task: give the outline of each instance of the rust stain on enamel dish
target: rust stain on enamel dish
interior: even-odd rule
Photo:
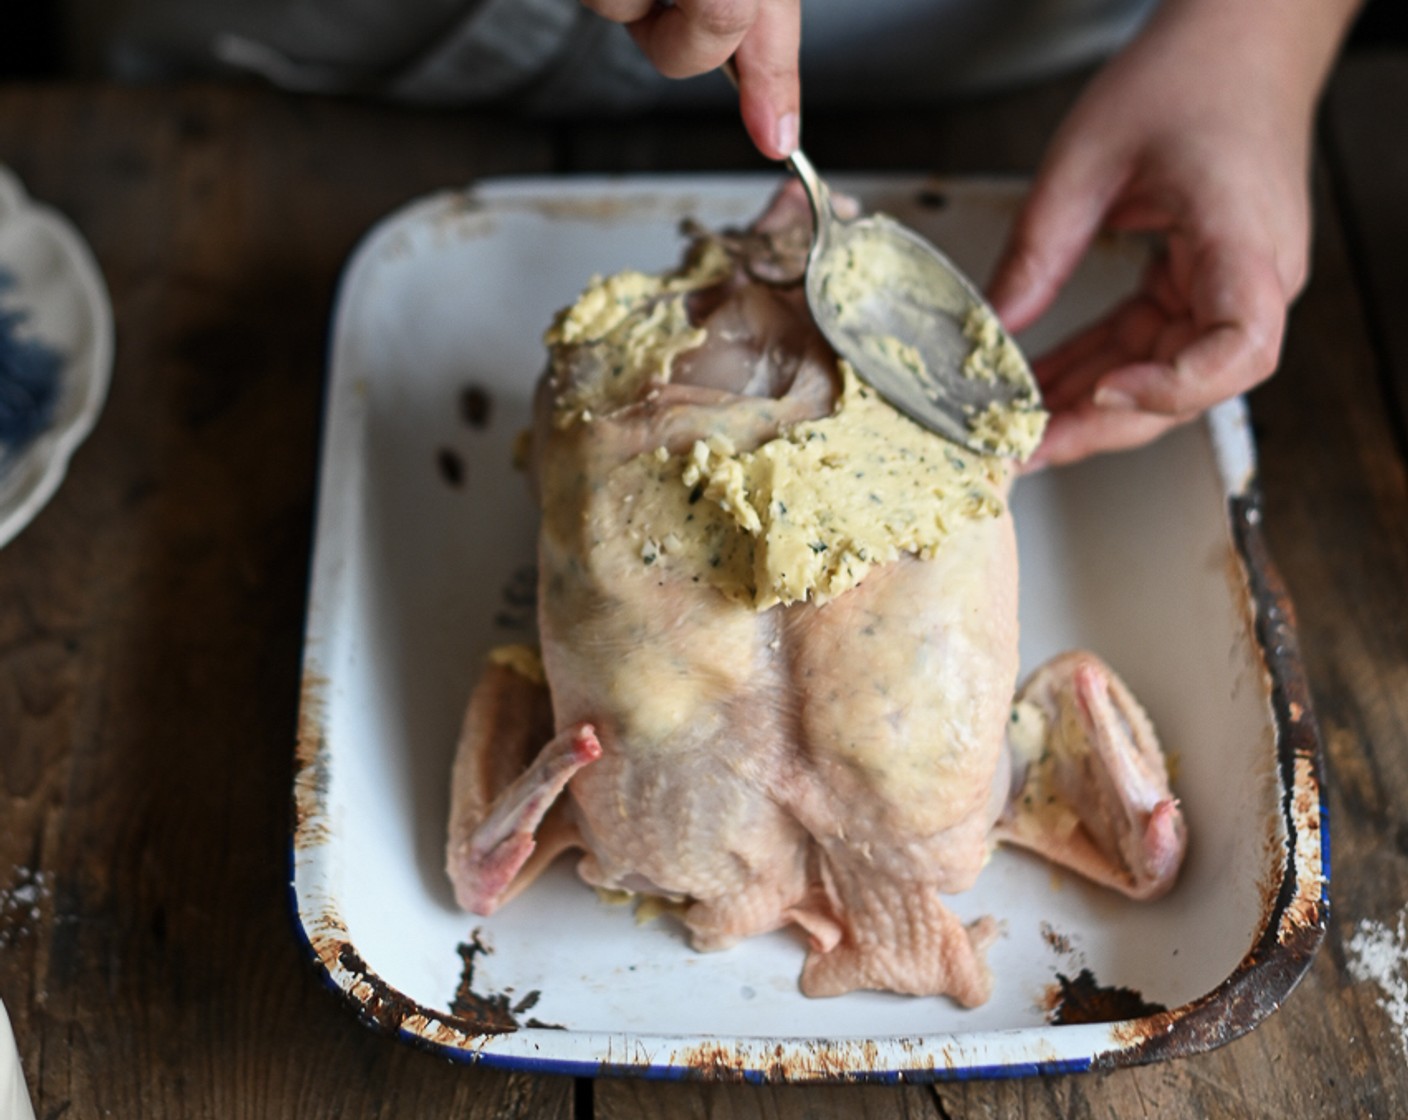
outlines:
[[[869,1071],[881,1068],[881,1050],[873,1040],[815,1040],[794,1042],[790,1048],[779,1043],[770,1050],[755,1050],[747,1046],[735,1047],[723,1042],[709,1042],[672,1052],[666,1064],[687,1068],[693,1076],[706,1080],[736,1081],[761,1079],[768,1082],[848,1081],[860,1079]]]
[[[360,1014],[390,1032],[404,1030],[425,1038],[425,1028],[433,1020],[427,1010],[387,983],[366,965],[360,955],[350,943],[344,943],[339,950],[337,961],[345,977],[351,983],[345,989],[357,1003]],[[465,1024],[470,1033],[502,1033],[505,1028],[474,1029],[478,1024]],[[455,1037],[458,1033],[452,1024],[444,1023],[444,1027],[449,1033],[445,1037]]]
[[[516,1030],[519,1025],[510,1006],[510,1000],[507,994],[480,995],[473,990],[474,964],[476,958],[488,952],[477,928],[468,942],[462,943],[457,947],[462,963],[460,981],[450,1005],[451,1012],[459,1019],[473,1023],[487,1031],[501,1032]]]
[[[307,929],[309,944],[316,957],[331,971],[339,961],[343,948],[349,943],[347,927],[336,914],[324,911],[319,917],[316,923]]]
[[[1295,785],[1292,791],[1291,812],[1296,823],[1295,836],[1295,860],[1306,872],[1287,904],[1282,929],[1283,941],[1292,937],[1300,930],[1323,930],[1326,921],[1328,870],[1323,864],[1324,841],[1319,800],[1318,759],[1299,755],[1294,760]]]
[[[332,903],[325,904],[315,915],[302,917],[310,949],[334,984],[345,994],[360,1017],[391,1033],[404,1033],[448,1049],[471,1050],[489,1036],[519,1030],[518,1015],[535,1005],[539,993],[532,992],[511,1009],[508,996],[481,997],[468,990],[472,957],[485,949],[476,937],[472,948],[461,946],[466,969],[450,1015],[443,1016],[424,1007],[394,988],[369,968],[352,944],[348,929]],[[294,851],[301,852],[326,843],[332,838],[325,810],[327,787],[326,710],[327,679],[309,668],[304,673],[295,748],[296,770],[294,784]],[[528,1025],[548,1028],[553,1025],[529,1020]]]
[[[1058,972],[1057,983],[1048,990],[1047,1001],[1050,1022],[1057,1025],[1117,1022],[1161,1014],[1168,1010],[1164,1005],[1145,1000],[1140,992],[1127,987],[1100,985],[1089,968],[1082,968],[1073,979]]]
[[[306,669],[302,679],[295,753],[296,770],[293,791],[293,844],[295,851],[302,851],[327,843],[331,838],[324,810],[327,790],[326,713],[327,679],[313,669]]]
[[[1276,727],[1276,754],[1284,800],[1282,808],[1287,835],[1280,839],[1285,873],[1273,906],[1277,940],[1286,945],[1297,943],[1305,931],[1313,933],[1317,945],[1328,918],[1328,868],[1324,862],[1321,738],[1311,705],[1308,683],[1304,678],[1297,636],[1294,606],[1265,548],[1259,502],[1253,497],[1233,504],[1233,531],[1248,572],[1250,597],[1255,609],[1254,627],[1266,678],[1266,688]]]
[[[476,1039],[519,1029],[507,1006],[501,1014],[493,1005],[457,1008],[460,1014],[443,1017],[423,1007],[390,985],[368,967],[353,945],[347,928],[331,901],[312,915],[301,916],[311,951],[332,981],[349,999],[360,1017],[391,1033],[407,1033],[437,1045],[459,1049],[471,1049]],[[293,845],[296,853],[327,843],[332,838],[325,810],[327,785],[326,709],[327,679],[311,667],[303,675],[295,751],[296,768],[293,801]]]
[[[1245,958],[1215,990],[1182,1007],[1113,1026],[1113,1050],[1094,1056],[1093,1069],[1156,1061],[1212,1049],[1245,1033],[1278,1008],[1303,976],[1320,944],[1328,921],[1328,870],[1324,857],[1321,743],[1295,635],[1293,606],[1264,544],[1259,497],[1252,491],[1228,501],[1233,539],[1243,567],[1250,625],[1262,660],[1263,684],[1275,726],[1275,764],[1282,797],[1281,817],[1269,831],[1268,852],[1272,868],[1265,885],[1263,926]]]
[[[429,226],[438,240],[471,240],[490,237],[498,230],[498,222],[492,210],[484,205],[474,191],[474,189],[446,194],[430,218]]]
[[[349,1000],[360,1018],[387,1032],[406,1034],[439,1046],[468,1051],[489,1036],[514,1032],[520,1027],[512,1013],[489,1003],[475,1005],[463,1004],[453,1014],[445,1016],[424,1007],[389,984],[370,968],[349,940],[346,927],[334,913],[324,912],[309,932],[309,945],[329,975]]]

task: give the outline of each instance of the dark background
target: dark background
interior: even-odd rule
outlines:
[[[81,28],[64,26],[64,5],[57,0],[8,0],[0,5],[0,79],[13,78],[48,79],[72,76],[101,65],[90,57],[78,57],[82,51],[74,45],[82,41]],[[1408,5],[1402,0],[1370,0],[1358,21],[1350,38],[1350,50],[1379,45],[1408,43]]]
[[[60,76],[64,68],[61,54],[62,30],[57,3],[53,0],[31,0],[27,3],[12,0],[0,5],[0,78]]]

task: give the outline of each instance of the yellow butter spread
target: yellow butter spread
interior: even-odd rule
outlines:
[[[668,382],[673,361],[680,354],[701,345],[707,334],[690,323],[686,303],[688,293],[723,280],[733,266],[725,247],[712,238],[699,241],[682,269],[664,276],[630,270],[607,277],[595,276],[575,303],[559,313],[543,339],[550,348],[591,347],[605,376],[570,381],[556,401],[556,423],[560,427],[583,421],[638,398],[646,386]]]
[[[1046,751],[1049,728],[1046,714],[1038,704],[1025,700],[1019,700],[1014,703],[1011,710],[1007,736],[1007,740],[1014,754],[1014,761],[1022,765],[1029,765],[1040,760]]]
[[[973,520],[1001,516],[1009,466],[1004,460],[972,453],[917,425],[887,403],[843,361],[838,363],[842,386],[832,415],[783,427],[777,437],[753,449],[739,450],[722,433],[703,437],[682,455],[660,447],[613,467],[601,492],[621,514],[618,530],[629,555],[663,575],[710,584],[729,598],[758,610],[808,599],[822,603],[856,586],[873,567],[895,561],[901,553],[930,557],[948,536]],[[633,272],[594,281],[575,305],[561,313],[546,337],[558,372],[555,422],[559,428],[598,417],[641,398],[652,385],[667,384],[675,357],[703,343],[707,332],[690,324],[685,303],[687,292],[716,283],[733,267],[721,245],[701,240],[684,269],[662,277]],[[575,347],[593,348],[593,375],[574,379],[569,372]]]
[[[985,306],[975,305],[968,312],[963,325],[964,336],[974,344],[963,365],[963,373],[968,378],[993,383],[1000,379],[1019,385],[1025,383],[1027,376],[1025,363],[1016,345],[1002,329],[996,317]]]
[[[490,664],[508,668],[523,677],[539,685],[546,685],[546,676],[540,653],[536,647],[524,644],[511,644],[495,647],[489,651],[488,658]]]
[[[862,235],[858,228],[841,247],[835,249],[820,283],[821,296],[856,348],[852,353],[864,368],[906,372],[928,386],[932,373],[919,350],[894,335],[874,332],[877,292],[898,307],[930,308],[935,315],[945,314],[926,285],[927,270],[917,267],[914,253],[902,239]],[[1047,417],[1036,394],[1029,389],[1029,373],[1019,349],[988,308],[978,303],[969,309],[962,324],[963,336],[972,344],[959,370],[966,379],[991,385],[1003,382],[1016,388],[1015,398],[991,404],[967,417],[968,429],[989,454],[1028,459],[1041,440]],[[877,215],[881,231],[889,220]]]
[[[926,380],[929,372],[927,365],[918,349],[892,335],[868,334],[863,337],[862,348],[869,358],[890,367],[904,369],[921,381]]]
[[[899,414],[842,363],[843,388],[835,410],[829,417],[795,424],[753,451],[738,451],[722,436],[698,441],[686,455],[652,452],[618,466],[614,489],[631,509],[626,530],[639,544],[641,564],[713,585],[730,598],[759,610],[810,598],[822,603],[856,586],[874,566],[893,562],[903,551],[927,557],[967,521],[1000,515],[1006,463],[958,448]]]
[[[902,241],[883,237],[852,237],[841,248],[832,250],[836,257],[826,272],[822,286],[823,297],[830,303],[835,314],[841,321],[854,321],[848,312],[872,300],[877,289],[892,297],[900,297],[920,306],[933,306],[933,294],[925,287],[923,270],[916,270],[913,252],[905,249]],[[882,215],[877,215],[877,221],[893,223]]]
[[[1008,407],[996,401],[967,417],[968,428],[983,447],[994,454],[1026,460],[1040,443],[1049,415],[1044,409],[1033,404],[1028,408],[1020,398]]]

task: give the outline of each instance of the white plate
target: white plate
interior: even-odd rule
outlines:
[[[442,871],[449,766],[464,705],[486,649],[533,633],[521,591],[533,561],[536,516],[510,455],[545,355],[539,338],[555,309],[571,301],[592,273],[671,265],[680,251],[679,219],[740,225],[762,208],[775,179],[725,178],[501,181],[420,201],[384,221],[360,247],[346,274],[336,316],[299,736],[293,878],[298,914],[316,959],[367,1020],[448,1054],[521,1069],[770,1078],[932,1078],[1085,1069],[1204,1049],[1246,1030],[1281,1002],[1306,965],[1323,929],[1325,884],[1316,735],[1275,576],[1261,551],[1250,439],[1240,401],[1148,449],[1022,480],[1014,500],[1021,552],[1023,665],[1079,645],[1104,654],[1148,706],[1172,755],[1192,837],[1186,868],[1173,894],[1151,905],[1128,902],[1018,853],[999,852],[973,890],[950,900],[964,919],[993,913],[1005,931],[990,953],[997,990],[983,1008],[871,992],[809,1001],[795,987],[804,948],[788,931],[752,940],[724,954],[696,955],[667,921],[637,927],[629,910],[601,903],[564,862],[490,920],[457,912]],[[837,184],[933,237],[971,274],[985,276],[1020,195],[1017,183],[866,178]],[[1102,241],[1031,348],[1089,318],[1131,285],[1144,257],[1137,244]],[[1119,1022],[1054,1023],[1053,1002],[1078,1019],[1084,994],[1110,998],[1124,987],[1170,1011],[1113,1012]],[[459,401],[466,386],[483,390],[491,405],[482,428],[464,422]]]
[[[0,547],[13,538],[47,502],[63,479],[70,457],[95,424],[106,395],[113,358],[113,318],[107,290],[87,244],[69,221],[51,208],[31,201],[13,173],[0,165],[0,272],[12,282],[0,292],[0,307],[26,315],[19,331],[62,355],[58,397],[49,425],[9,455],[0,448]]]

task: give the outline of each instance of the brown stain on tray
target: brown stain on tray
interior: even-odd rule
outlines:
[[[473,1052],[475,1040],[516,1031],[521,1027],[506,997],[478,997],[468,990],[449,1014],[426,1008],[394,987],[372,970],[350,941],[346,927],[335,913],[325,911],[314,925],[307,928],[309,946],[330,979],[363,1021],[389,1034],[408,1036],[413,1040],[464,1052]],[[525,1011],[536,1002],[536,998],[525,997],[518,1006]],[[526,1026],[552,1026],[531,1021]],[[476,951],[465,953],[470,960]]]
[[[1263,660],[1266,687],[1275,722],[1275,761],[1283,794],[1282,813],[1286,833],[1271,840],[1280,861],[1280,875],[1269,877],[1263,898],[1264,917],[1253,945],[1231,975],[1212,991],[1183,1006],[1116,1025],[1112,1030],[1116,1047],[1094,1057],[1093,1068],[1100,1069],[1158,1061],[1212,1049],[1246,1033],[1281,1005],[1306,972],[1323,938],[1328,919],[1328,871],[1323,849],[1321,736],[1313,712],[1294,626],[1294,611],[1286,589],[1266,549],[1259,496],[1253,487],[1228,501],[1233,542],[1244,567],[1251,625]]]
[[[800,1041],[792,1051],[781,1044],[760,1051],[715,1040],[671,1052],[666,1065],[687,1070],[692,1079],[729,1082],[754,1081],[778,1083],[829,1082],[858,1081],[881,1066],[881,1053],[878,1044],[871,1040],[839,1040]]]
[[[439,475],[444,482],[451,487],[457,489],[462,488],[465,482],[466,469],[462,456],[453,448],[441,446],[436,452],[436,464]]]
[[[301,851],[327,843],[331,837],[324,809],[327,795],[326,708],[327,679],[313,669],[305,669],[302,679],[295,747],[295,766],[292,813],[294,850]]]
[[[502,1031],[518,1029],[518,1023],[510,1006],[510,1000],[507,994],[480,995],[473,990],[475,959],[489,951],[476,928],[468,941],[456,946],[462,962],[460,981],[450,1005],[450,1010],[457,1018],[484,1025],[489,1029]]]
[[[1039,931],[1042,938],[1053,952],[1062,955],[1071,955],[1074,951],[1074,942],[1070,936],[1059,932],[1048,922],[1042,921],[1039,927]]]
[[[1100,985],[1089,968],[1084,968],[1073,978],[1057,973],[1057,983],[1048,991],[1047,1004],[1050,1022],[1057,1025],[1117,1022],[1159,1014],[1168,1011],[1164,1005],[1146,1001],[1138,991],[1125,987]]]
[[[478,384],[470,384],[462,387],[458,398],[459,414],[462,422],[473,429],[482,430],[488,428],[492,412],[492,396],[488,389]]]
[[[519,1030],[517,1015],[535,1005],[539,993],[530,993],[512,1010],[506,997],[478,997],[467,991],[447,1015],[424,1007],[385,981],[370,968],[354,946],[334,903],[328,903],[315,915],[302,917],[310,951],[332,982],[363,1020],[389,1033],[408,1035],[417,1040],[461,1051],[472,1050],[474,1039]],[[293,808],[293,848],[296,853],[328,842],[330,835],[326,813],[327,782],[326,705],[327,679],[313,669],[304,669],[296,739]],[[468,978],[473,952],[462,952]],[[549,1027],[531,1020],[525,1025]],[[474,944],[483,949],[476,936]]]

